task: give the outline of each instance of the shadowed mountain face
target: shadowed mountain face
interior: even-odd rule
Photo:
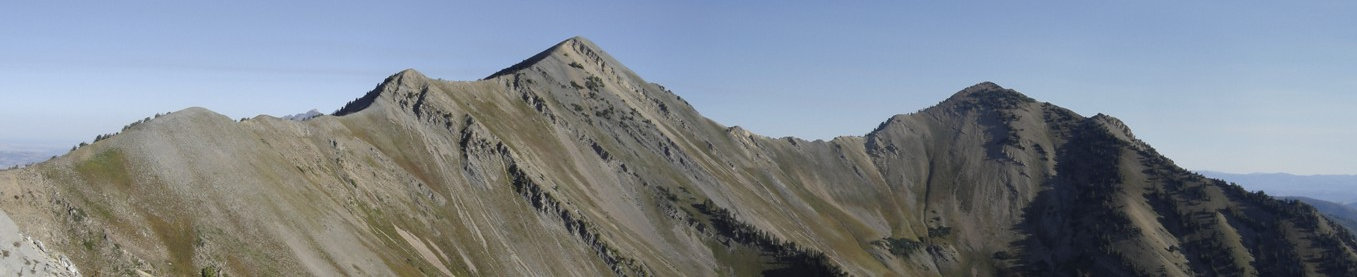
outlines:
[[[640,78],[586,39],[572,38],[482,81],[440,82],[412,70],[401,71],[332,115],[297,121],[262,116],[239,122],[196,107],[131,126],[127,131],[30,168],[0,172],[0,207],[27,233],[69,256],[82,273],[180,275],[222,272],[239,275],[476,275],[625,276],[794,275],[926,276],[941,275],[1124,276],[1357,275],[1357,241],[1306,205],[1280,201],[1183,170],[1139,140],[1119,120],[1105,115],[1086,117],[988,82],[968,87],[930,109],[890,118],[869,134],[814,141],[766,137],[706,120],[676,94]]]

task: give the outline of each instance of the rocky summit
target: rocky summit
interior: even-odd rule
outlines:
[[[766,137],[708,120],[674,92],[642,79],[588,40],[574,37],[479,81],[434,80],[412,69],[399,72],[332,114],[293,120],[263,116],[237,120],[197,107],[149,119],[49,161],[0,173],[0,208],[17,226],[4,234],[5,257],[45,260],[41,269],[68,275],[411,276],[1113,276],[1357,276],[1357,242],[1349,232],[1300,202],[1279,200],[1184,170],[1134,135],[1119,119],[1101,114],[1088,117],[992,83],[973,84],[927,110],[891,117],[870,133],[825,141]]]

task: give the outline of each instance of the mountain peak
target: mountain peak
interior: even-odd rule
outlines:
[[[967,88],[962,91],[975,90],[1001,90],[1006,89],[1001,86],[993,82],[989,81],[985,81],[978,83]]]
[[[396,73],[387,78],[390,80],[396,78],[427,78],[427,76],[420,72],[412,68],[407,68]]]
[[[1020,104],[1035,102],[1035,100],[1015,90],[1009,89],[989,81],[985,81],[968,87],[959,91],[947,99],[942,102],[939,106],[951,106],[974,107],[978,106],[1004,109],[1016,107]]]
[[[388,77],[374,89],[363,96],[347,103],[344,106],[332,113],[332,115],[341,116],[356,112],[364,109],[371,105],[381,94],[382,92],[387,91],[406,83],[420,81],[429,79],[427,76],[411,68],[407,68],[396,73]]]
[[[496,72],[483,79],[489,79],[500,76],[509,74],[538,65],[548,58],[553,57],[563,61],[572,60],[576,60],[570,58],[571,54],[582,55],[587,57],[575,57],[578,58],[585,58],[597,60],[613,60],[604,51],[591,41],[581,36],[574,36],[558,43],[522,61],[511,66]],[[579,63],[572,63],[571,66],[577,66]]]
[[[995,83],[988,81],[984,81],[968,87],[956,93],[947,100],[962,98],[989,97],[997,96],[1022,98],[1030,100],[1030,98],[1015,90],[1005,88]]]
[[[581,36],[575,36],[564,40],[520,62],[496,72],[482,79],[487,80],[502,76],[523,73],[528,70],[534,71],[553,79],[563,80],[582,75],[595,77],[599,75],[610,74],[614,76],[635,76],[632,72],[623,66],[591,41]],[[405,69],[387,78],[373,90],[362,97],[349,102],[331,115],[342,116],[365,109],[378,99],[383,92],[392,91],[402,87],[419,87],[433,80],[415,69]]]
[[[596,47],[597,46],[593,44],[593,42],[582,36],[574,36],[572,37],[567,39],[563,41],[559,44],[558,45],[562,44],[571,43],[583,43],[592,46]]]

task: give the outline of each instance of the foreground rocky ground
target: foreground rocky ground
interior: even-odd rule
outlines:
[[[4,212],[0,212],[0,275],[7,276],[80,276],[78,269],[66,256],[51,251],[41,242],[21,233],[16,225]]]

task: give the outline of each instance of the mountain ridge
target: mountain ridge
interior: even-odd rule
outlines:
[[[123,132],[34,167],[0,172],[0,206],[23,230],[71,256],[81,273],[189,275],[217,271],[238,275],[740,275],[1032,275],[1036,276],[1341,275],[1357,273],[1357,241],[1306,205],[1280,201],[1183,170],[1135,137],[1121,120],[1101,114],[1088,117],[989,82],[975,84],[920,112],[893,116],[868,134],[810,141],[792,137],[770,138],[705,118],[676,94],[633,73],[587,39],[576,36],[479,81],[440,81],[407,68],[330,115],[299,122],[264,116],[236,121],[202,108],[190,108],[132,126]]]

